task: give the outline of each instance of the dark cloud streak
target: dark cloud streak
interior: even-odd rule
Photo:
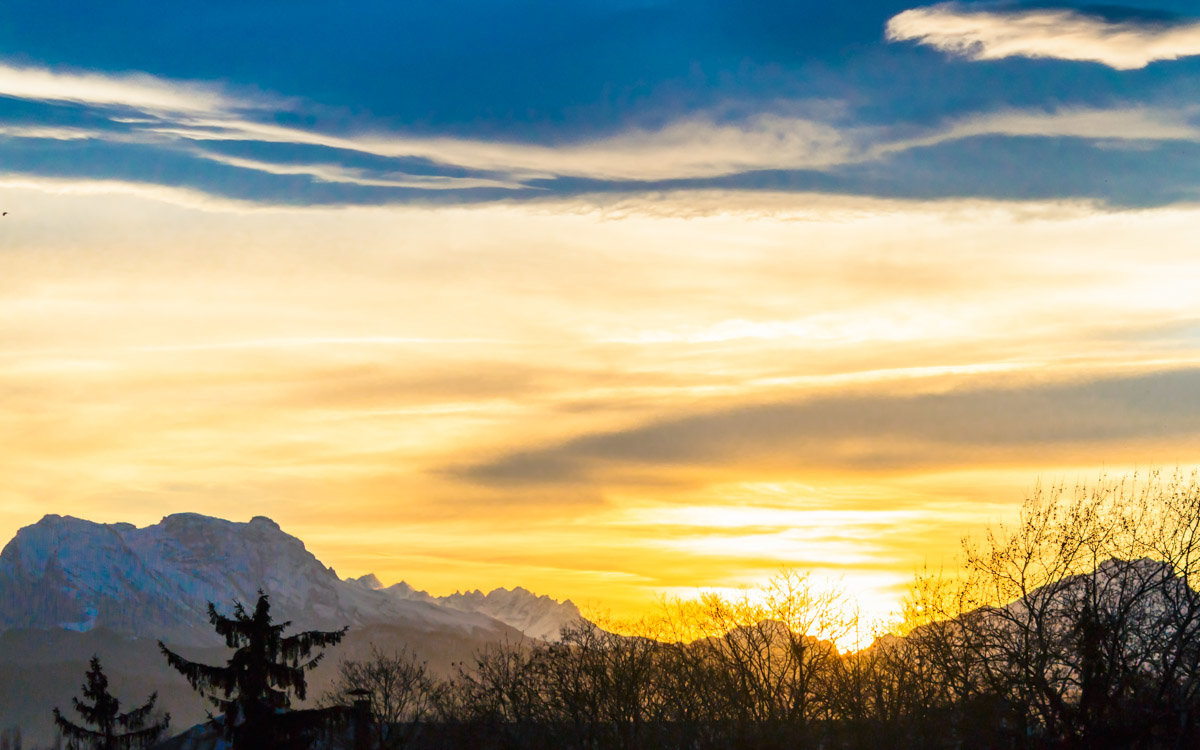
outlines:
[[[1012,388],[990,387],[912,396],[880,395],[819,397],[806,400],[745,406],[719,411],[694,413],[647,423],[625,430],[587,435],[544,449],[512,453],[489,462],[454,470],[458,477],[472,482],[534,484],[603,479],[606,472],[629,467],[714,467],[782,460],[800,467],[904,470],[940,460],[928,451],[973,455],[978,464],[995,454],[1036,456],[1039,452],[1070,444],[1102,445],[1142,440],[1200,435],[1200,368],[1074,382],[1033,385]]]

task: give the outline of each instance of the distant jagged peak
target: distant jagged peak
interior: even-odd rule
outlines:
[[[562,628],[576,623],[583,619],[577,607],[569,600],[560,602],[546,595],[539,595],[519,586],[512,589],[497,588],[485,595],[479,589],[465,593],[460,592],[446,597],[440,597],[438,601],[448,606],[463,610],[482,613],[506,623],[529,636],[549,641],[557,641]]]
[[[433,596],[402,581],[385,587],[374,574],[367,574],[359,577],[346,579],[357,586],[383,593],[398,600],[429,603],[466,613],[481,614],[504,623],[531,637],[552,641],[557,640],[562,627],[574,624],[584,618],[571,600],[559,601],[547,595],[539,595],[521,586],[510,588],[498,587],[485,594],[481,589],[461,590],[447,596]]]
[[[465,591],[458,590],[453,594],[440,598],[448,601],[461,602],[482,603],[486,601],[486,595],[479,589]]]
[[[417,589],[403,580],[399,582],[386,587],[387,591],[394,594],[399,595],[422,598],[432,598],[426,591]]]
[[[578,611],[571,599],[559,600],[545,594],[540,595],[522,586],[516,586],[510,589],[501,587],[495,589],[482,596],[489,601],[524,601],[531,600],[570,608]],[[480,594],[477,590],[471,594]]]
[[[368,573],[356,578],[348,578],[347,580],[365,587],[372,590],[377,590],[385,587],[374,573]]]
[[[527,597],[540,598],[536,594],[521,586],[517,586],[511,589],[501,587],[494,589],[486,594],[486,598],[507,598],[512,596],[521,597]]]

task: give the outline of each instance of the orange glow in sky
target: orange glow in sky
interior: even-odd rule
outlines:
[[[657,597],[750,586],[789,566],[841,584],[873,619],[887,618],[916,568],[950,563],[962,536],[1011,515],[1037,480],[1077,482],[1147,465],[1191,465],[1200,447],[1192,406],[1174,408],[1172,394],[1193,392],[1200,352],[1196,207],[1112,210],[1086,202],[914,201],[712,191],[455,207],[269,208],[207,198],[175,189],[25,178],[0,181],[0,203],[10,211],[0,234],[0,533],[5,539],[48,512],[145,525],[173,512],[192,511],[234,519],[269,515],[343,576],[369,573],[436,592],[518,585],[624,618],[652,606]],[[633,159],[638,148],[616,141],[605,147]]]

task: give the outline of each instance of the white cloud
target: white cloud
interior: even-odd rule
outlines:
[[[219,154],[206,151],[196,151],[197,155],[217,163],[279,175],[306,175],[322,182],[350,184],[363,186],[441,190],[480,188],[493,188],[512,189],[525,187],[517,182],[481,178],[399,173],[390,173],[383,177],[372,177],[367,171],[330,164],[283,164]]]
[[[72,127],[44,126],[0,126],[0,137],[57,140],[87,140],[95,138],[100,135],[96,130]]]
[[[123,74],[69,73],[34,67],[22,67],[0,64],[0,95],[39,101],[83,103],[92,105],[128,107],[151,113],[206,113],[221,112],[240,104],[223,94],[213,85],[168,81],[143,73]]]
[[[456,167],[511,175],[514,180],[560,176],[613,180],[658,180],[714,177],[758,169],[823,167],[845,161],[853,150],[836,127],[811,119],[764,113],[728,124],[702,116],[673,122],[659,129],[634,129],[605,138],[551,145],[455,138],[415,137],[393,134],[332,135],[257,121],[240,113],[273,111],[276,103],[260,96],[252,100],[231,95],[212,84],[172,81],[140,73],[120,75],[68,72],[0,64],[0,95],[31,100],[131,109],[149,116],[112,118],[150,139],[177,138],[193,141],[238,140],[323,146],[394,158],[418,158]],[[368,183],[370,176],[343,171],[338,174],[307,172],[327,181],[423,188],[512,186],[511,182],[484,181],[458,184],[406,175],[393,179],[384,176]],[[133,135],[58,128],[55,133],[14,130],[5,134],[17,137],[96,137],[108,140],[135,140]],[[274,165],[268,172],[291,168]]]
[[[658,130],[636,129],[610,137],[584,142],[554,145],[447,138],[421,138],[387,135],[334,136],[277,125],[230,119],[201,119],[151,130],[195,140],[251,140],[325,146],[387,157],[421,158],[458,167],[509,174],[518,179],[559,176],[614,180],[651,180],[713,177],[757,169],[815,168],[844,162],[853,152],[840,130],[813,120],[764,113],[737,123],[719,124],[703,118],[678,121]]]
[[[450,138],[421,138],[387,134],[339,136],[236,118],[184,118],[172,125],[150,124],[147,134],[196,142],[233,140],[318,146],[391,158],[417,158],[448,166],[506,176],[502,178],[422,178],[410,175],[372,176],[362,172],[316,165],[282,165],[204,153],[208,159],[279,174],[306,173],[326,181],[423,188],[518,187],[532,179],[563,177],[637,181],[708,178],[766,169],[818,169],[869,161],[900,151],[981,135],[1068,137],[1107,140],[1200,140],[1200,130],[1188,122],[1180,111],[1145,107],[1120,107],[1034,111],[1010,110],[983,114],[939,125],[924,135],[897,139],[885,129],[841,129],[811,120],[764,113],[737,123],[718,124],[701,118],[679,121],[658,130],[634,130],[601,139],[553,146],[523,143]]]
[[[1200,54],[1200,22],[1170,24],[1129,21],[1112,21],[1066,9],[1039,9],[1008,11],[972,11],[952,2],[904,11],[888,21],[885,34],[890,41],[914,41],[975,60],[991,60],[1012,57],[1050,58],[1097,62],[1119,70],[1138,69],[1158,60],[1170,60]]]
[[[1134,140],[1194,140],[1200,137],[1200,129],[1183,120],[1178,112],[1136,107],[1107,109],[1063,109],[1052,112],[1002,111],[953,123],[947,132],[947,137],[960,138],[990,134],[1017,136],[1071,137],[1091,139]]]
[[[402,133],[329,134],[256,120],[255,114],[270,115],[280,103],[271,97],[240,98],[209,84],[170,81],[142,74],[119,76],[71,73],[0,65],[0,95],[52,102],[70,102],[135,111],[112,114],[120,130],[54,126],[0,125],[0,137],[75,139],[150,144],[240,168],[278,175],[307,175],[318,181],[364,186],[439,190],[528,187],[531,179],[569,177],[616,181],[643,181],[710,178],[759,170],[821,169],[870,161],[901,151],[979,135],[1070,137],[1112,140],[1200,140],[1200,131],[1186,120],[1184,111],[1139,107],[994,112],[951,121],[919,134],[900,137],[890,128],[845,128],[810,118],[766,112],[731,122],[704,115],[678,120],[656,129],[635,128],[602,138],[556,144],[522,143],[463,138],[409,136]],[[283,163],[256,156],[218,154],[202,145],[218,141],[240,141],[322,147],[388,158],[419,159],[474,174],[458,176],[416,175],[398,171],[360,169],[337,164],[335,154],[324,163]],[[956,13],[955,6],[938,6],[901,13],[889,25],[889,35],[899,39],[913,33],[911,19]]]
[[[1154,108],[1132,107],[1103,109],[1091,108],[1070,108],[1052,111],[1007,110],[977,115],[952,121],[928,134],[912,138],[882,142],[869,150],[870,157],[876,158],[915,148],[927,147],[962,139],[986,135],[1076,138],[1106,141],[1160,141],[1165,140],[1200,141],[1200,129],[1186,121],[1180,112]]]

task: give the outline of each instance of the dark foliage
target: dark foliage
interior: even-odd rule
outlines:
[[[320,729],[327,714],[319,712],[288,712],[293,695],[301,701],[307,696],[305,672],[315,667],[323,656],[314,650],[338,644],[346,632],[345,628],[335,631],[308,631],[285,637],[282,632],[292,623],[272,623],[268,597],[261,590],[254,611],[249,614],[241,603],[235,603],[232,617],[221,616],[209,602],[209,619],[215,630],[234,651],[226,666],[212,666],[190,661],[172,651],[160,642],[159,647],[171,666],[182,674],[195,689],[201,692],[220,713],[226,735],[236,750],[262,750],[303,746],[308,732]]]
[[[108,679],[104,674],[98,656],[93,656],[82,689],[83,699],[73,698],[73,705],[76,712],[82,717],[84,724],[77,724],[65,718],[57,707],[53,711],[55,724],[67,741],[68,748],[91,748],[95,750],[124,750],[147,747],[158,739],[166,730],[169,723],[169,713],[158,719],[153,715],[157,696],[153,693],[141,707],[122,713],[119,700],[108,692]]]

